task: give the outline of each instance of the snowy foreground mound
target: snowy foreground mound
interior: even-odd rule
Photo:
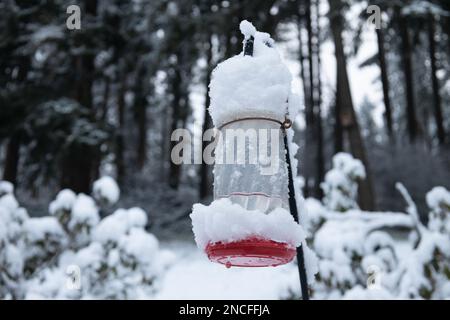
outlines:
[[[220,242],[226,243],[245,239],[249,237],[257,237],[287,243],[295,247],[299,246],[305,238],[305,234],[301,226],[295,222],[291,214],[286,210],[282,208],[278,208],[266,214],[258,211],[250,211],[237,204],[233,204],[229,199],[221,199],[213,201],[209,206],[199,204],[194,204],[191,216],[195,238],[199,248],[204,249],[210,241],[211,243]]]
[[[215,126],[219,127],[227,122],[242,118],[255,117],[265,117],[275,119],[281,122],[285,119],[288,100],[294,100],[291,90],[292,75],[282,60],[278,51],[273,47],[273,41],[267,33],[257,32],[249,22],[243,21],[240,27],[247,40],[250,36],[254,36],[254,49],[253,56],[244,56],[243,52],[219,64],[212,73],[212,80],[210,84],[210,91],[211,103],[209,110]]]
[[[144,211],[138,208],[111,210],[101,204],[115,199],[116,189],[109,179],[109,183],[101,183],[93,198],[67,190],[61,191],[49,207],[49,217],[30,218],[14,197],[14,187],[10,183],[0,181],[0,299],[49,299],[53,298],[84,299],[150,299],[154,298],[177,299],[298,299],[300,290],[295,262],[275,268],[226,268],[222,265],[211,263],[205,255],[188,243],[179,243],[168,250],[161,250],[158,240],[145,229],[147,217]],[[339,183],[326,179],[324,186],[326,202],[310,198],[299,208],[308,244],[318,257],[318,273],[310,286],[312,299],[450,299],[450,191],[443,187],[435,187],[425,196],[429,207],[428,224],[421,223],[415,203],[401,184],[396,185],[408,205],[405,212],[364,212],[356,207],[355,194],[351,192],[362,176],[356,173],[359,166],[340,166],[342,158],[354,163],[352,158],[340,154],[333,163],[333,170],[339,170]],[[284,211],[277,210],[264,217],[231,204],[228,200],[215,201],[211,206],[195,205],[193,219],[200,230],[195,230],[200,247],[212,239],[219,241],[238,235],[258,233],[265,234],[266,227],[271,225],[270,238],[304,244],[308,280],[312,281],[316,272],[313,254],[305,244],[303,232]],[[239,219],[239,226],[228,228],[223,224],[232,225]],[[99,210],[108,215],[101,220]],[[177,260],[172,253],[177,252]]]
[[[14,188],[10,183],[0,181],[0,298],[15,299],[126,299],[151,298],[156,293],[160,280],[167,267],[174,260],[171,252],[160,249],[157,238],[145,230],[147,223],[147,215],[141,208],[118,209],[103,219],[100,218],[99,209],[105,210],[118,200],[120,191],[115,181],[109,177],[103,177],[94,183],[93,198],[84,194],[77,194],[67,189],[61,191],[49,205],[50,217],[30,218],[25,209],[20,207],[13,194]]]

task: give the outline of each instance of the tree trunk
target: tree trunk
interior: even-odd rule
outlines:
[[[170,134],[180,127],[181,120],[182,87],[181,89],[182,84],[181,71],[179,70],[179,66],[175,66],[174,75],[172,82],[172,92],[173,98],[172,105],[171,126],[171,130]],[[178,142],[176,141],[171,141],[169,151],[169,184],[170,188],[174,189],[178,189],[179,185],[180,175],[181,171],[180,165],[175,164],[171,159],[170,155],[172,150]]]
[[[343,136],[343,129],[342,124],[340,120],[341,109],[342,109],[340,100],[338,97],[338,93],[341,91],[339,82],[337,82],[336,87],[335,97],[334,114],[334,152],[335,154],[343,151],[344,149]]]
[[[106,119],[108,112],[108,105],[110,93],[111,80],[108,78],[104,80],[104,91],[101,108],[101,114],[100,118],[102,121],[106,121]]]
[[[94,156],[92,147],[84,145],[73,145],[70,151],[64,158],[61,173],[61,178],[60,183],[61,189],[68,188],[77,193],[90,193],[90,188],[92,180],[92,160]]]
[[[116,139],[116,154],[115,159],[117,174],[117,179],[119,184],[122,184],[124,182],[126,173],[124,157],[125,146],[124,141],[125,115],[125,96],[126,92],[125,75],[123,80],[122,78],[119,85],[117,100],[117,109],[118,127]]]
[[[18,133],[12,135],[8,142],[6,146],[6,154],[4,166],[3,179],[10,182],[15,185],[17,184],[18,166],[20,158],[20,139]]]
[[[309,166],[310,162],[309,160],[310,156],[309,148],[310,146],[310,130],[311,126],[307,124],[310,120],[310,113],[312,109],[311,102],[310,97],[311,99],[306,72],[306,59],[303,48],[304,44],[302,33],[302,26],[301,17],[303,13],[299,12],[298,22],[299,42],[299,53],[300,71],[300,75],[302,82],[304,100],[305,110],[305,120],[306,124],[305,135],[305,151],[302,156],[303,160],[303,164],[302,169],[305,182],[303,193],[305,197],[310,196],[309,186],[310,176],[311,171]]]
[[[306,185],[308,191],[315,197],[319,196],[316,194],[317,186],[321,183],[317,179],[316,172],[317,174],[317,143],[316,120],[317,122],[315,111],[316,106],[315,95],[315,73],[313,51],[313,40],[314,36],[312,28],[312,19],[311,0],[305,0],[305,8],[306,28],[308,36],[307,44],[308,58],[307,57],[308,65],[308,92],[304,93],[309,96],[310,103],[306,107],[306,134],[305,149],[306,155],[305,160],[305,174],[307,174],[314,179],[310,189],[308,185]]]
[[[346,60],[342,38],[343,22],[341,14],[339,1],[335,0],[329,0],[330,6],[330,24],[334,41],[337,70],[337,103],[339,106],[339,116],[337,120],[341,122],[343,128],[349,139],[349,143],[351,151],[354,156],[362,161],[366,169],[366,179],[360,183],[359,194],[359,199],[360,205],[363,210],[373,210],[375,206],[375,202],[372,184],[372,179],[370,169],[355,112],[352,99],[346,64]]]
[[[315,36],[316,40],[314,50],[316,61],[316,82],[315,87],[317,88],[316,107],[316,124],[317,136],[316,161],[317,165],[316,178],[315,194],[318,199],[322,199],[323,195],[323,191],[319,184],[324,180],[325,170],[324,147],[321,106],[322,104],[322,97],[321,64],[321,59],[320,40],[321,32],[319,20],[320,19],[319,12],[319,0],[315,0],[315,13],[316,17],[315,22]]]
[[[440,146],[445,143],[445,132],[443,123],[442,106],[440,91],[439,81],[437,77],[437,65],[436,50],[434,16],[430,13],[429,18],[429,23],[428,34],[429,44],[431,63],[431,71],[432,85],[434,105],[434,114],[437,131],[437,135]]]
[[[393,139],[393,134],[392,111],[391,102],[389,94],[390,92],[390,83],[389,83],[387,66],[384,39],[384,32],[381,28],[376,30],[377,39],[378,45],[378,55],[380,67],[382,84],[384,105],[385,105],[385,113],[384,113],[386,124],[387,131],[388,135],[391,140]]]
[[[147,104],[146,97],[143,88],[143,84],[145,77],[145,70],[142,66],[138,71],[136,82],[135,97],[135,106],[137,118],[138,133],[137,150],[137,167],[140,172],[143,168],[147,159],[147,113],[146,115]]]
[[[69,188],[76,192],[90,193],[90,187],[96,171],[95,164],[98,163],[99,151],[97,148],[83,144],[84,145],[73,145],[63,159],[62,168],[62,174],[60,183],[62,188]],[[80,104],[92,110],[92,117],[95,117],[93,106],[92,88],[94,79],[95,68],[94,63],[95,55],[91,53],[86,53],[77,57],[75,62],[75,66],[78,77],[74,85],[75,92],[74,97]],[[97,0],[85,0],[84,2],[86,13],[95,17],[97,14]]]
[[[399,21],[401,44],[401,51],[403,68],[405,80],[406,90],[406,100],[407,106],[406,105],[407,116],[407,126],[409,138],[412,143],[418,138],[419,131],[416,112],[414,92],[413,73],[412,58],[412,54],[411,42],[408,29],[408,22],[407,18],[401,15],[401,13],[397,13],[399,16]]]
[[[311,5],[311,1],[307,0],[299,9],[298,17],[299,47],[299,57],[301,68],[301,75],[303,87],[305,106],[305,120],[306,124],[305,133],[305,150],[303,156],[303,166],[302,170],[305,181],[304,192],[305,197],[312,196],[317,197],[316,188],[320,181],[317,181],[317,139],[315,105],[315,76],[314,63],[313,40],[314,36],[312,28]],[[305,28],[307,32],[306,46],[307,56],[304,52],[305,43],[302,36],[302,17],[304,17]]]
[[[204,134],[206,130],[212,128],[212,120],[208,111],[208,108],[210,104],[209,89],[209,84],[211,80],[212,65],[212,44],[210,36],[208,40],[207,57],[207,62],[205,82],[205,99],[204,120],[202,128],[202,133]],[[207,141],[203,141],[203,134],[202,137],[202,161],[200,167],[200,173],[199,196],[201,200],[207,197],[212,194],[212,184],[210,180],[210,168],[205,162],[203,158],[203,153],[208,143]]]

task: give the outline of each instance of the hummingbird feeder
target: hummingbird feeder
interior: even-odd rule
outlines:
[[[291,91],[291,74],[282,61],[278,52],[273,46],[273,41],[268,34],[259,32],[247,21],[242,21],[240,28],[245,37],[243,52],[219,64],[213,72],[210,87],[211,104],[209,111],[217,131],[217,145],[215,151],[214,180],[214,200],[209,206],[195,204],[191,215],[196,242],[206,253],[210,260],[227,266],[252,267],[278,266],[289,262],[300,253],[303,272],[306,280],[302,251],[297,250],[304,242],[304,232],[299,224],[292,173],[291,155],[289,151],[289,144],[292,136],[287,131],[291,125],[289,118],[295,117],[298,107],[298,99]]]

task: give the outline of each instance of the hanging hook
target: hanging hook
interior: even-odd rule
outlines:
[[[283,121],[283,125],[282,123],[284,129],[288,129],[292,127],[292,122],[289,118],[285,118],[284,123]]]

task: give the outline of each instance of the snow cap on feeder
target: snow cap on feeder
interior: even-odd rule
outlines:
[[[219,143],[215,149],[216,159],[214,170],[214,201],[209,206],[195,204],[191,216],[197,246],[206,251],[210,260],[230,266],[244,266],[251,267],[274,266],[289,262],[295,256],[296,247],[300,246],[305,236],[302,228],[294,219],[289,210],[288,176],[286,162],[286,154],[283,143],[285,134],[282,125],[288,115],[292,118],[297,114],[299,107],[299,100],[291,91],[292,76],[280,57],[269,34],[258,32],[249,21],[241,21],[240,28],[244,36],[243,52],[219,64],[213,72],[210,87],[211,104],[209,110],[215,126],[220,130],[223,142],[227,140],[227,135],[250,130],[272,132],[263,143],[268,146],[268,150],[277,162],[277,170],[270,174],[263,174],[264,161],[260,159],[255,163],[219,162],[217,158],[230,150],[229,143]],[[246,155],[262,146],[258,136],[258,141],[249,139],[242,150],[233,148],[233,152]]]
[[[243,20],[239,26],[244,37],[244,49],[251,39],[253,39],[253,49],[251,55],[245,55],[244,51],[237,55],[220,63],[213,71],[210,86],[210,93],[211,103],[209,110],[215,126],[219,129],[223,124],[237,119],[255,117],[264,117],[283,122],[287,113],[292,120],[299,111],[299,98],[291,92],[292,75],[282,60],[279,53],[275,47],[274,42],[268,33],[258,32],[250,22]]]

